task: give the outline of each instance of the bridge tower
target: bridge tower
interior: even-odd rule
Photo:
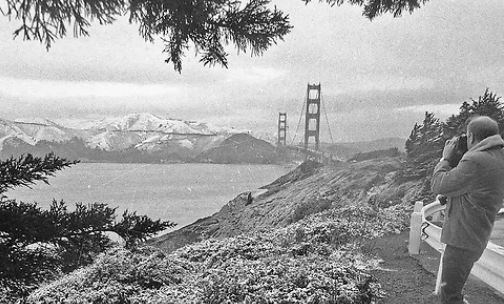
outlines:
[[[278,147],[283,146],[285,147],[287,143],[286,139],[287,135],[287,113],[279,113],[278,126],[278,138],[277,145]]]
[[[320,115],[321,109],[320,95],[321,87],[320,82],[318,85],[314,84],[308,84],[307,89],[306,114],[305,131],[305,136],[304,147],[307,151],[310,141],[310,138],[314,137],[315,146],[315,150],[318,151],[319,149],[320,122]]]

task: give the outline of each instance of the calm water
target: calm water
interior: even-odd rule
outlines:
[[[7,192],[8,197],[28,202],[37,201],[40,205],[45,207],[49,205],[53,198],[58,200],[63,199],[70,205],[79,202],[87,203],[102,202],[118,208],[120,213],[125,209],[135,211],[139,214],[145,214],[154,219],[159,218],[176,222],[179,228],[201,218],[212,214],[241,192],[254,190],[271,182],[289,171],[286,167],[267,165],[231,165],[197,164],[88,164],[76,165],[58,172],[49,179],[50,185],[36,184],[32,189],[26,188],[18,188]]]

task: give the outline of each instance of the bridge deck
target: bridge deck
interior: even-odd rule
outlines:
[[[311,149],[305,149],[305,147],[288,145],[284,147],[292,151],[294,151],[308,156],[314,158],[319,161],[325,163],[331,163],[339,161],[343,161],[340,158],[335,155],[328,152],[319,151]]]

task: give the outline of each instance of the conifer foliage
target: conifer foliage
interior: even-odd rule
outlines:
[[[504,107],[501,102],[499,97],[494,93],[490,92],[488,87],[483,94],[484,95],[479,96],[477,100],[471,98],[471,102],[465,102],[461,105],[460,110],[458,115],[453,115],[447,119],[446,123],[443,126],[443,132],[445,137],[451,137],[465,133],[466,121],[471,117],[475,115],[482,115],[491,117],[498,122],[499,130],[504,131]]]
[[[407,154],[410,159],[415,159],[416,162],[422,162],[427,161],[438,155],[440,149],[442,149],[444,142],[442,134],[443,126],[439,119],[435,118],[434,113],[426,112],[423,122],[420,124],[415,123],[409,137],[406,142],[406,150]]]
[[[122,16],[128,15],[130,23],[138,25],[140,36],[147,41],[162,40],[165,46],[163,51],[168,54],[166,62],[173,64],[175,70],[180,72],[182,68],[182,59],[191,46],[200,57],[200,61],[205,65],[219,64],[228,67],[228,54],[224,48],[228,45],[234,45],[239,52],[250,51],[252,55],[260,55],[271,46],[284,38],[292,28],[287,14],[270,5],[271,0],[171,0],[167,1],[151,0],[90,0],[56,1],[34,0],[35,1],[5,0],[0,6],[0,13],[9,18],[22,23],[14,32],[14,37],[20,36],[27,40],[37,40],[43,43],[48,49],[56,39],[65,37],[70,29],[75,37],[89,35],[89,28],[92,21],[102,24],[110,24]],[[399,18],[404,11],[413,12],[429,0],[318,0],[333,5],[341,5],[346,3],[363,7],[363,15],[371,20],[380,15],[389,13]],[[308,3],[314,0],[296,0]]]
[[[48,177],[53,175],[54,172],[77,163],[78,162],[70,162],[55,156],[54,154],[48,154],[44,157],[34,157],[30,154],[17,158],[11,157],[10,159],[0,162],[0,194],[3,193],[9,189],[18,186],[28,186],[35,184],[35,181],[41,181],[47,184],[48,182]]]
[[[56,39],[65,37],[70,26],[75,36],[89,36],[88,28],[93,20],[101,24],[110,24],[123,15],[128,15],[130,23],[138,24],[140,37],[152,42],[157,37],[165,43],[164,52],[168,54],[166,61],[173,63],[175,70],[180,72],[182,68],[182,59],[191,44],[200,56],[200,61],[206,65],[220,64],[224,66],[228,65],[225,45],[232,44],[241,52],[249,51],[254,55],[260,55],[273,44],[282,39],[291,29],[288,16],[274,7],[269,6],[270,0],[231,1],[227,0],[172,0],[168,1],[150,0],[120,0],[32,1],[6,0],[4,5],[0,5],[0,10],[5,16],[20,21],[21,25],[14,31],[14,37],[20,36],[27,40],[37,40],[44,43],[48,49]]]
[[[442,155],[445,141],[455,136],[458,136],[466,132],[467,123],[468,119],[474,116],[481,115],[489,116],[497,121],[501,132],[504,131],[504,108],[498,96],[487,88],[484,92],[477,100],[471,98],[470,102],[464,101],[460,107],[459,113],[450,117],[444,122],[435,117],[433,113],[426,112],[422,124],[415,124],[406,143],[406,151],[408,159],[407,173],[406,176],[412,177],[429,177],[435,165]]]
[[[11,158],[0,162],[0,233],[0,294],[16,296],[23,295],[43,281],[51,278],[59,273],[73,270],[80,266],[89,264],[96,255],[112,246],[112,242],[106,233],[115,233],[125,240],[126,247],[131,247],[150,236],[176,224],[168,221],[155,220],[126,211],[124,212],[120,221],[116,221],[115,209],[102,203],[84,204],[78,202],[73,210],[68,209],[64,201],[53,201],[49,209],[43,209],[35,203],[27,203],[7,198],[3,193],[10,188],[32,185],[38,181],[48,183],[48,178],[57,171],[77,163],[49,154],[44,157],[34,157],[29,154],[16,158]]]
[[[383,14],[387,14],[388,13],[393,14],[394,17],[400,17],[404,11],[411,13],[430,0],[366,0],[368,1],[360,0],[318,0],[321,2],[326,2],[332,5],[341,5],[345,3],[361,6],[363,7],[363,15],[367,18],[371,20]],[[302,0],[307,3],[314,0]]]

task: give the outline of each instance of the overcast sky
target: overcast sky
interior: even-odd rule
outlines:
[[[382,16],[372,22],[361,16],[361,8],[347,6],[333,7],[315,1],[306,7],[301,0],[273,0],[277,6],[289,14],[294,28],[287,37],[260,57],[251,57],[247,54],[238,54],[230,47],[230,69],[203,67],[191,53],[184,59],[182,75],[175,72],[171,64],[165,64],[162,43],[145,43],[137,33],[137,28],[123,19],[110,26],[95,25],[90,28],[91,37],[59,39],[48,53],[40,43],[12,39],[12,32],[19,24],[0,16],[0,117],[10,119],[21,117],[74,118],[114,116],[137,112],[148,112],[165,117],[205,121],[220,125],[251,129],[256,132],[275,133],[279,110],[287,113],[291,139],[297,125],[308,82],[321,82],[322,98],[335,141],[355,141],[397,136],[406,138],[415,122],[422,120],[424,111],[433,111],[440,119],[456,113],[462,102],[481,95],[487,86],[500,95],[504,93],[504,1],[470,0],[440,0],[428,2],[424,8],[400,18]],[[322,128],[323,140],[329,141],[326,118],[323,113]]]

